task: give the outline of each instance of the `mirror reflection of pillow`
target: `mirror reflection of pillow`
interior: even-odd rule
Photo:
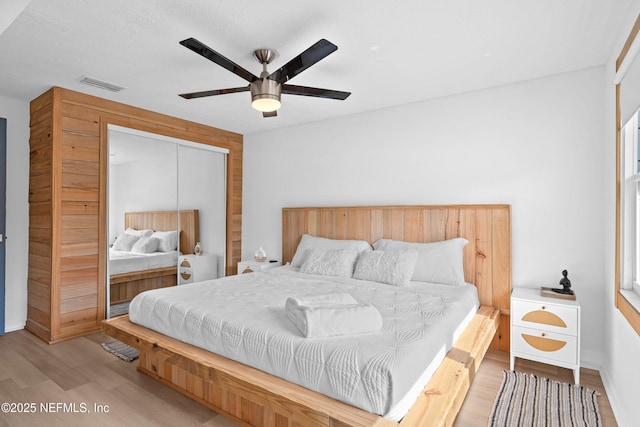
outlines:
[[[157,237],[141,237],[133,246],[131,250],[132,252],[141,253],[152,253],[157,252],[160,241]]]
[[[153,233],[152,237],[158,238],[160,240],[157,251],[168,252],[173,251],[177,249],[178,239],[178,233],[175,229],[174,231],[157,231]]]
[[[130,251],[136,242],[141,239],[141,237],[126,233],[121,233],[116,239],[112,247],[114,250],[121,251]]]
[[[125,234],[129,234],[141,237],[148,237],[152,235],[154,231],[150,229],[138,230],[130,227],[125,230]]]

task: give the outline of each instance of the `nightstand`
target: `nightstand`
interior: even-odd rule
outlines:
[[[283,264],[279,261],[271,262],[268,260],[263,262],[249,261],[243,261],[239,262],[237,266],[237,270],[239,274],[250,273],[260,271],[264,271],[273,268],[281,266]]]
[[[218,260],[216,254],[204,254],[200,255],[191,254],[187,255],[181,255],[179,258],[179,284],[185,284],[214,279],[217,279],[217,264]]]
[[[540,296],[540,288],[514,288],[511,295],[511,338],[510,369],[513,370],[516,357],[523,358],[566,368],[573,369],[575,383],[579,385],[580,369],[580,324],[581,308],[578,301]]]

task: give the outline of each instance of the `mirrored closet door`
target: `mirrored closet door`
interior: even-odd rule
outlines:
[[[226,230],[226,153],[214,149],[198,146],[181,144],[178,148],[178,209],[183,212],[197,208],[199,223],[199,237],[196,242],[197,246],[181,249],[178,282],[183,284],[223,277],[225,272]]]
[[[133,297],[143,291],[216,278],[224,275],[226,240],[226,150],[195,143],[110,125],[109,131],[108,210],[108,250],[106,298],[108,318],[128,313],[128,306]]]

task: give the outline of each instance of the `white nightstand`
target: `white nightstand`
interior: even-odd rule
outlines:
[[[540,296],[540,288],[514,288],[511,295],[511,335],[510,370],[514,368],[515,357],[523,358],[571,369],[573,370],[575,383],[579,385],[580,369],[580,324],[581,308],[578,301]]]
[[[262,271],[277,267],[283,264],[279,261],[271,262],[268,260],[263,262],[249,261],[240,261],[237,266],[238,274],[250,273],[258,271]]]
[[[179,283],[184,284],[214,279],[217,278],[217,266],[218,260],[216,254],[206,254],[196,255],[192,254],[186,255],[181,255],[179,258]]]

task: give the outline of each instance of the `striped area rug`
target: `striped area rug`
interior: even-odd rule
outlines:
[[[110,341],[112,342],[103,343],[101,344],[104,349],[109,352],[113,354],[119,358],[125,361],[130,362],[139,358],[139,353],[137,349],[131,347],[126,344],[119,341]]]
[[[123,315],[128,314],[130,302],[126,302],[122,303],[116,304],[110,306],[110,312],[109,310],[110,317],[115,317]]]
[[[550,427],[601,427],[602,423],[596,400],[599,393],[585,388],[579,385],[564,383],[526,373],[511,371],[504,371],[502,384],[495,401],[488,425],[492,427],[515,427],[528,426],[535,427],[539,426]]]

